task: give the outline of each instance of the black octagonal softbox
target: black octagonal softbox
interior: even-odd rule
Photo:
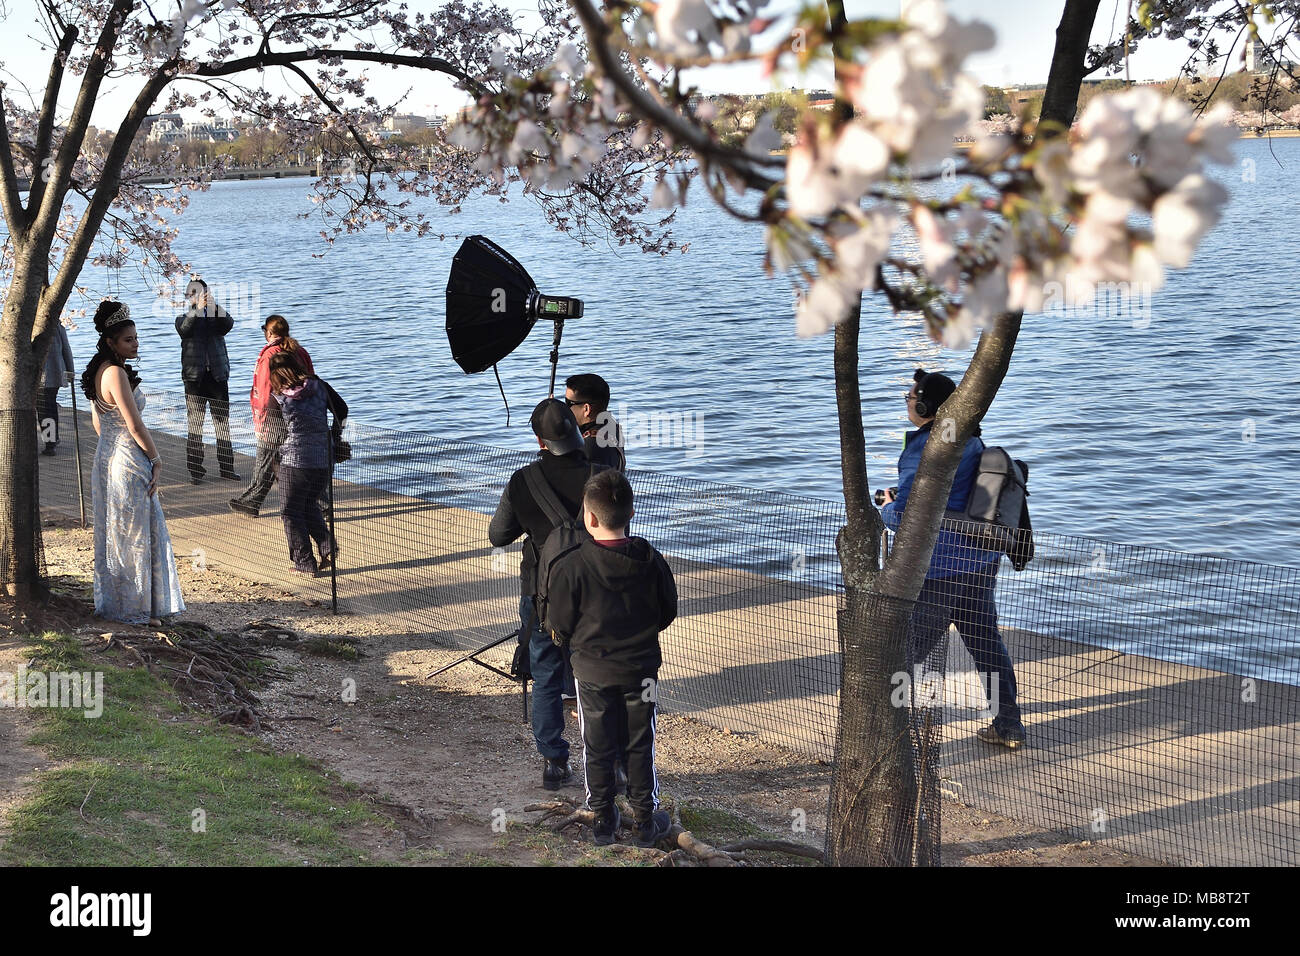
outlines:
[[[467,374],[478,373],[494,366],[520,346],[540,317],[556,321],[555,347],[557,351],[563,320],[583,316],[583,302],[576,298],[542,296],[529,273],[513,256],[484,236],[474,235],[464,240],[454,259],[446,290],[446,330],[453,358]],[[558,352],[552,351],[552,392]]]

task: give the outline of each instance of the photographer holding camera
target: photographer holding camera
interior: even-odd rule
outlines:
[[[956,530],[940,530],[915,612],[914,631],[920,635],[914,658],[921,661],[952,624],[956,625],[982,679],[987,685],[993,717],[992,724],[977,731],[978,738],[988,743],[1016,749],[1027,740],[1016,696],[1016,680],[1011,660],[998,629],[994,590],[1001,554],[973,547]],[[877,493],[877,502],[885,501],[880,513],[889,529],[897,531],[927,441],[941,406],[957,388],[949,376],[917,369],[906,397],[908,418],[917,429],[907,433],[898,465],[899,487]],[[985,448],[978,427],[965,444],[947,504],[948,511],[963,512]]]

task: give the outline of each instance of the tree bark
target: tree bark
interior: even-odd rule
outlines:
[[[1053,136],[1068,132],[1074,122],[1084,70],[1085,60],[1100,0],[1067,0],[1056,34],[1056,42],[1046,90],[1041,108],[1039,125],[1040,135]]]
[[[40,567],[39,497],[37,479],[36,393],[41,370],[30,342],[31,330],[39,299],[44,252],[39,259],[32,255],[33,242],[15,243],[15,268],[0,323],[0,355],[10,360],[0,362],[0,588],[4,595],[24,603],[45,598],[44,582]]]
[[[907,616],[881,607],[873,592],[880,572],[880,548],[885,524],[872,503],[866,459],[859,371],[861,299],[834,331],[834,366],[846,524],[836,537],[845,591],[844,605],[836,617],[841,658],[840,706],[837,721],[836,763],[832,783],[826,859],[830,865],[910,865],[914,857],[913,813],[916,803],[916,776],[909,736],[908,710],[892,706],[890,675],[905,669],[906,646],[899,637],[907,632]],[[848,25],[841,0],[831,0],[828,4],[833,33],[837,35]],[[852,105],[841,102],[838,109],[846,119],[852,116]]]

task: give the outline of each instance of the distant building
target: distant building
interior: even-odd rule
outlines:
[[[835,104],[835,96],[833,92],[822,90],[816,90],[805,93],[810,108],[829,110],[833,108]]]
[[[1041,99],[1045,94],[1045,87],[1039,86],[1022,86],[1003,88],[1008,104],[1008,112],[1013,115],[1018,115],[1025,105],[1036,99]]]
[[[232,126],[207,123],[187,123],[183,125],[184,137],[187,141],[230,142],[238,138],[240,134],[238,130]]]
[[[149,142],[167,144],[180,142],[186,139],[183,120],[180,114],[170,113],[153,117],[148,129],[147,138]]]
[[[447,120],[446,116],[440,115],[435,115],[428,118],[427,124],[427,128],[431,129],[440,130],[445,128],[447,124]]]
[[[1257,39],[1248,43],[1245,53],[1245,64],[1246,72],[1254,74],[1266,74],[1271,73],[1280,65],[1284,71],[1293,70],[1294,64],[1289,59],[1279,58],[1280,46],[1276,49],[1271,48],[1265,41]]]
[[[408,135],[420,130],[429,128],[429,119],[424,116],[415,114],[396,114],[384,120],[384,129],[403,135]]]

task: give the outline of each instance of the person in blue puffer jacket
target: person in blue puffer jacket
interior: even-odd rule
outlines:
[[[973,547],[956,530],[940,530],[924,586],[918,598],[913,630],[917,640],[912,659],[922,662],[951,624],[956,624],[989,696],[992,724],[976,732],[982,741],[1015,749],[1024,744],[1026,737],[1018,702],[1014,668],[998,629],[994,591],[1001,554]],[[899,483],[896,491],[886,491],[881,514],[886,526],[897,532],[928,439],[940,407],[957,388],[949,376],[917,369],[906,397],[908,417],[917,430],[907,433],[898,465]],[[948,511],[963,512],[985,448],[978,429],[966,442],[953,482],[947,507]]]
[[[281,461],[279,479],[282,499],[281,512],[294,572],[313,575],[330,568],[337,555],[337,548],[320,505],[320,499],[329,484],[333,461],[333,446],[348,410],[336,406],[341,403],[326,383],[308,373],[292,352],[279,352],[271,358],[269,376],[272,396],[279,404],[285,429],[285,439],[280,448]],[[334,403],[335,429],[331,430],[327,415]],[[314,541],[320,552],[319,564],[313,552]]]

